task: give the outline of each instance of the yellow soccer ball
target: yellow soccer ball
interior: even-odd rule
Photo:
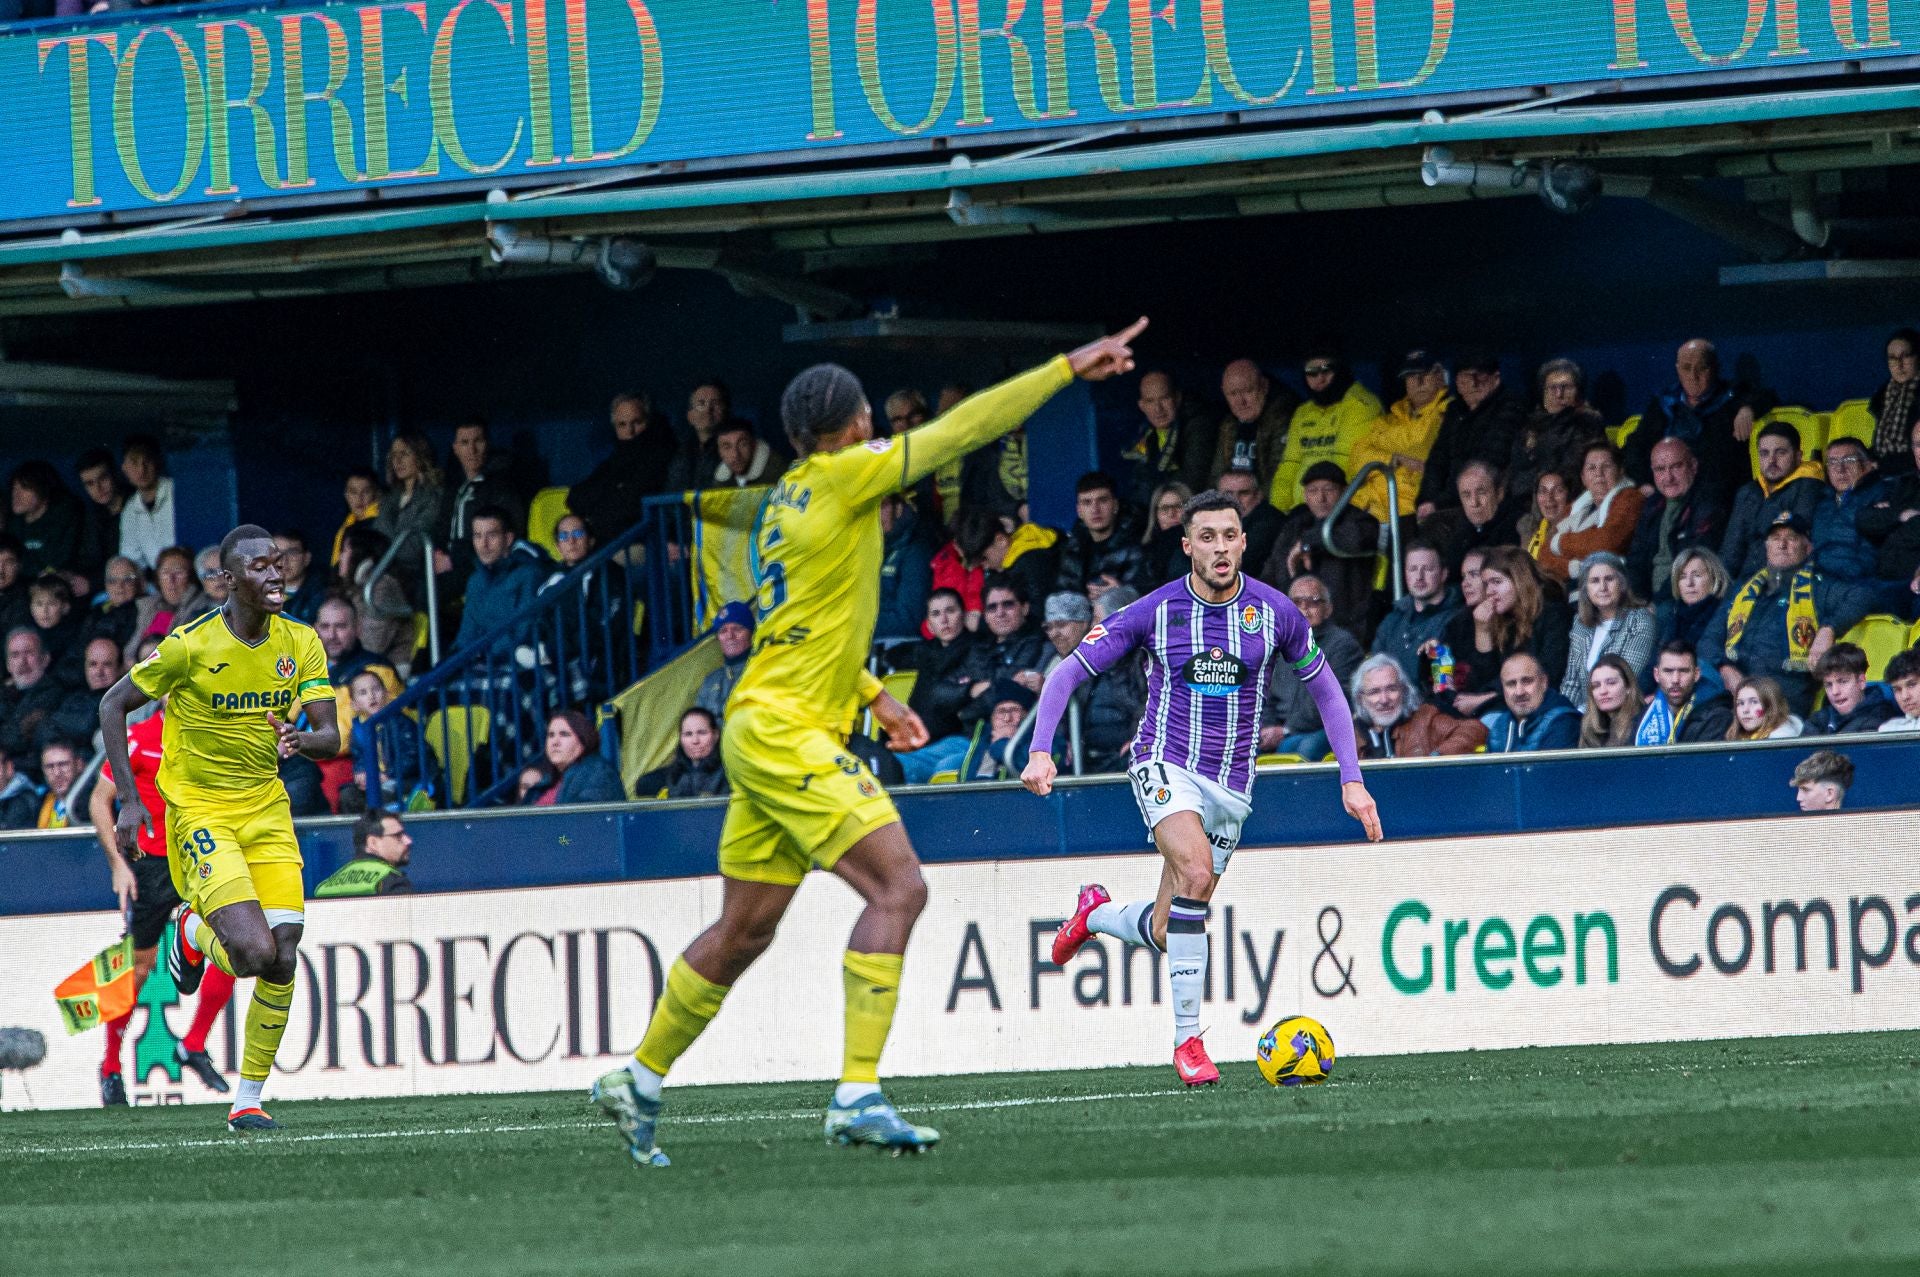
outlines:
[[[1256,1064],[1262,1077],[1273,1086],[1317,1085],[1325,1082],[1331,1074],[1335,1059],[1334,1045],[1325,1027],[1315,1019],[1300,1014],[1281,1019],[1258,1040]]]

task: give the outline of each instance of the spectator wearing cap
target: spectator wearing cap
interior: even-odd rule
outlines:
[[[1454,500],[1423,520],[1420,526],[1423,538],[1438,549],[1447,568],[1456,575],[1468,551],[1518,543],[1518,512],[1510,507],[1502,472],[1493,463],[1475,457],[1455,466]]]
[[[1294,409],[1282,457],[1269,489],[1269,500],[1278,510],[1291,511],[1304,501],[1305,473],[1321,462],[1347,469],[1353,445],[1384,410],[1377,397],[1355,380],[1343,356],[1327,342],[1310,349],[1302,370],[1308,397]]]
[[[1428,455],[1417,498],[1416,512],[1422,520],[1456,501],[1459,469],[1470,461],[1483,461],[1498,471],[1508,463],[1517,437],[1528,415],[1523,402],[1504,385],[1498,356],[1489,350],[1469,354],[1455,363],[1454,398]]]
[[[1908,585],[1920,594],[1920,473],[1909,472],[1884,485],[1869,505],[1859,513],[1855,525],[1863,537],[1876,548],[1876,573],[1881,580]],[[1920,424],[1916,424],[1911,433],[1911,453],[1916,467],[1920,467]]]
[[[1548,671],[1533,654],[1521,650],[1506,658],[1499,673],[1504,705],[1482,717],[1487,730],[1489,753],[1528,752],[1577,748],[1582,722],[1580,713],[1552,684]]]
[[[1403,566],[1404,591],[1373,634],[1372,653],[1392,657],[1402,672],[1417,671],[1422,649],[1439,640],[1462,605],[1460,590],[1451,584],[1449,570],[1438,549],[1423,540],[1416,540],[1405,548]]]
[[[1331,746],[1315,700],[1290,664],[1276,661],[1263,711],[1259,743],[1262,752],[1292,753],[1313,761],[1324,757]],[[1292,580],[1287,595],[1308,622],[1315,645],[1321,650],[1337,678],[1345,685],[1365,658],[1365,650],[1352,635],[1331,621],[1331,603],[1327,586],[1317,576],[1302,574]]]
[[[1653,656],[1656,621],[1652,609],[1634,593],[1626,578],[1624,561],[1616,554],[1597,552],[1578,564],[1574,582],[1576,615],[1569,634],[1567,669],[1561,683],[1562,694],[1582,712],[1588,707],[1589,675],[1604,656],[1619,656],[1630,670],[1639,671]]]
[[[1260,579],[1284,591],[1295,577],[1309,573],[1324,582],[1332,602],[1332,621],[1362,639],[1370,632],[1379,524],[1373,517],[1351,507],[1332,520],[1332,541],[1344,554],[1333,554],[1326,546],[1326,524],[1347,485],[1347,475],[1333,461],[1319,461],[1310,466],[1301,478],[1302,502],[1285,517],[1270,555],[1254,574]]]
[[[1058,574],[1052,590],[1084,594],[1089,601],[1135,577],[1143,557],[1138,515],[1121,505],[1114,479],[1103,472],[1095,471],[1082,475],[1076,485],[1077,520],[1062,549]]]
[[[990,690],[980,699],[990,707],[987,715],[976,726],[958,768],[961,782],[999,779],[1018,774],[1026,755],[1023,749],[1015,758],[1009,752],[1037,701],[1037,693],[1020,684],[1004,678],[995,680]]]
[[[1864,650],[1851,642],[1835,642],[1815,664],[1812,672],[1820,681],[1825,694],[1825,705],[1807,718],[1804,735],[1833,735],[1877,732],[1882,724],[1898,716],[1900,712],[1883,686],[1867,681],[1868,657]]]
[[[1624,476],[1619,448],[1604,439],[1588,445],[1582,455],[1579,473],[1582,490],[1542,548],[1537,559],[1544,574],[1557,581],[1567,581],[1576,563],[1599,552],[1621,557],[1629,548],[1645,498]]]
[[[1083,594],[1063,590],[1047,597],[1043,613],[1043,631],[1052,648],[1037,671],[1022,671],[1015,674],[1016,681],[1038,693],[1046,675],[1070,655],[1092,627],[1094,619],[1093,606]]]
[[[880,519],[883,535],[883,550],[879,586],[879,604],[874,634],[884,638],[903,637],[919,633],[932,583],[931,554],[919,512],[903,495],[890,493],[880,503]]]
[[[1653,678],[1658,693],[1650,699],[1637,727],[1633,743],[1639,747],[1724,740],[1735,720],[1732,697],[1716,691],[1701,678],[1701,666],[1694,652],[1677,640],[1666,645],[1656,659]]]
[[[1865,443],[1845,435],[1829,442],[1822,462],[1830,492],[1823,494],[1812,516],[1812,559],[1825,576],[1849,580],[1867,580],[1876,577],[1877,557],[1874,549],[1858,531],[1859,513],[1875,504],[1885,484]]]
[[[1169,373],[1154,369],[1140,379],[1137,404],[1141,419],[1138,433],[1122,456],[1127,491],[1122,494],[1126,502],[1138,507],[1149,507],[1152,492],[1167,484],[1184,484],[1189,493],[1209,486],[1218,427],[1203,412],[1191,407]]]
[[[789,464],[776,454],[766,442],[758,438],[751,423],[734,417],[721,424],[713,439],[718,462],[707,479],[712,486],[740,488],[772,485],[782,476]]]
[[[1231,470],[1253,472],[1263,496],[1269,491],[1284,454],[1291,418],[1299,399],[1285,385],[1273,382],[1254,360],[1243,358],[1230,363],[1223,372],[1221,390],[1229,410],[1219,427],[1211,473],[1216,481]]]
[[[703,679],[695,698],[695,705],[705,710],[718,722],[724,720],[726,704],[748,661],[756,622],[752,604],[742,601],[734,601],[724,604],[718,615],[714,632],[722,657],[722,664]]]
[[[1835,640],[1870,613],[1877,595],[1875,586],[1825,579],[1810,564],[1810,525],[1804,515],[1782,510],[1769,529],[1765,541],[1765,566],[1738,586],[1709,626],[1697,649],[1702,663],[1719,669],[1726,690],[1734,692],[1745,677],[1767,675],[1778,679],[1795,713],[1808,716],[1816,684],[1809,672]]]
[[[1698,461],[1688,444],[1677,438],[1666,439],[1653,446],[1650,456],[1654,494],[1645,499],[1626,557],[1629,577],[1639,594],[1660,604],[1672,598],[1676,562],[1691,548],[1715,549],[1723,540],[1727,517],[1726,509],[1700,480]]]
[[[1881,724],[1878,730],[1883,733],[1904,732],[1920,732],[1920,646],[1895,655],[1890,659],[1883,673],[1883,680],[1892,690],[1899,715]]]
[[[1846,756],[1831,750],[1820,750],[1799,763],[1789,781],[1795,790],[1799,809],[1804,812],[1838,811],[1842,809],[1846,794],[1853,782],[1855,771],[1853,764]]]
[[[1426,704],[1400,664],[1391,656],[1377,653],[1365,659],[1355,671],[1349,684],[1361,756],[1376,758],[1419,757],[1472,754],[1486,744],[1488,731],[1480,722],[1443,713],[1431,704]]]
[[[1413,515],[1430,451],[1453,400],[1446,371],[1439,358],[1426,348],[1415,348],[1402,358],[1397,375],[1404,393],[1384,414],[1374,420],[1352,447],[1349,464],[1355,472],[1376,461],[1392,468],[1397,484],[1398,506],[1389,510],[1385,477],[1373,475],[1356,496],[1356,504],[1379,520]]]
[[[1244,545],[1243,567],[1252,571],[1267,562],[1280,538],[1284,518],[1267,499],[1267,489],[1259,483],[1258,476],[1250,471],[1236,470],[1220,475],[1217,490],[1234,500],[1240,512]]]
[[[1719,355],[1712,341],[1693,337],[1680,346],[1675,358],[1676,384],[1652,399],[1644,410],[1639,428],[1629,437],[1626,447],[1628,476],[1644,486],[1651,482],[1650,449],[1663,438],[1676,437],[1688,443],[1701,463],[1702,475],[1719,500],[1729,502],[1748,474],[1747,444],[1756,421],[1774,408],[1778,399],[1766,390],[1729,384],[1722,375]]]
[[[1760,570],[1766,563],[1765,539],[1781,514],[1789,512],[1804,519],[1810,527],[1818,507],[1832,496],[1819,463],[1802,457],[1798,430],[1784,422],[1769,422],[1761,427],[1757,446],[1760,475],[1740,488],[1734,499],[1728,524],[1721,546],[1721,555],[1735,579],[1743,579]]]

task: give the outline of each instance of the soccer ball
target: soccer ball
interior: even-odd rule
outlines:
[[[1262,1077],[1273,1086],[1317,1085],[1325,1082],[1331,1073],[1335,1058],[1335,1048],[1325,1027],[1312,1017],[1293,1015],[1279,1021],[1258,1040],[1256,1064]]]

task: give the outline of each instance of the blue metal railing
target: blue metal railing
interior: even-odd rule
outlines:
[[[553,713],[570,708],[589,713],[691,641],[694,609],[685,547],[691,543],[689,509],[681,493],[646,500],[642,519],[563,576],[545,583],[537,598],[491,632],[453,652],[372,717],[355,726],[357,757],[369,771],[369,801],[396,805],[424,787],[439,805],[467,807],[511,800],[523,770],[543,763],[546,723]]]

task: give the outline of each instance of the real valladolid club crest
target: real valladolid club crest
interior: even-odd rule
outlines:
[[[294,660],[290,656],[282,654],[278,659],[275,667],[277,675],[282,678],[291,678],[294,674],[296,669]]]
[[[1248,633],[1256,633],[1260,627],[1260,611],[1254,604],[1246,604],[1241,611],[1239,621],[1241,628]]]

